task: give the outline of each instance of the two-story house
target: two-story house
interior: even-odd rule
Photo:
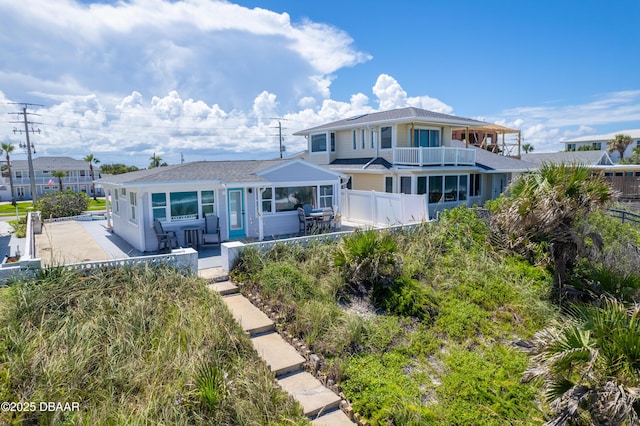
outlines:
[[[624,156],[625,158],[630,156],[634,148],[640,147],[640,129],[631,129],[629,130],[622,130],[610,133],[604,134],[583,136],[562,141],[565,146],[565,151],[579,151],[582,149],[587,149],[599,151],[607,151],[608,147],[608,142],[614,139],[616,135],[621,134],[631,136],[632,142],[625,151]],[[610,155],[612,161],[616,163],[620,161],[620,157],[619,152],[613,151]]]
[[[59,180],[51,174],[55,171],[63,171],[67,174],[62,180],[64,190],[70,190],[74,192],[84,192],[92,197],[92,181],[88,162],[67,157],[37,157],[32,160],[34,171],[36,194],[41,195],[50,192],[59,190]],[[11,160],[11,169],[16,200],[23,200],[32,199],[28,160]],[[11,198],[8,176],[5,180],[6,194],[2,195],[2,200]],[[102,187],[96,185],[96,196],[105,196]],[[94,175],[97,180],[99,176],[99,168],[94,168]]]
[[[434,216],[435,212],[461,204],[482,205],[486,200],[498,197],[515,175],[539,167],[518,159],[490,152],[462,141],[453,139],[453,130],[475,128],[489,124],[477,120],[439,113],[413,107],[392,110],[365,114],[321,125],[294,133],[307,138],[308,146],[305,156],[309,161],[329,168],[349,176],[348,189],[394,193],[424,195],[430,217]]]

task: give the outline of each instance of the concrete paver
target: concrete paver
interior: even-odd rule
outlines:
[[[353,422],[342,410],[338,409],[333,411],[329,413],[326,413],[321,416],[316,418],[311,421],[312,425],[317,426],[353,426]]]
[[[319,414],[338,408],[341,400],[334,392],[323,386],[321,382],[310,373],[302,371],[283,376],[277,379],[278,384],[299,402],[303,409],[304,414],[309,418],[313,418]]]
[[[78,222],[74,221],[67,221],[44,224],[42,234],[36,234],[36,255],[42,259],[42,263],[46,266],[55,266],[65,264],[92,261],[108,260],[111,258]]]
[[[241,325],[244,331],[252,335],[259,334],[276,329],[274,323],[270,318],[243,296],[239,294],[234,294],[223,297],[223,299],[229,308],[233,316]]]
[[[223,281],[221,282],[215,282],[207,285],[208,289],[218,292],[222,296],[233,294],[238,292],[238,287],[230,281]]]
[[[277,376],[300,370],[305,361],[304,357],[298,353],[295,348],[288,343],[276,332],[273,332],[255,336],[251,338],[251,342],[258,353],[265,361],[272,371]]]

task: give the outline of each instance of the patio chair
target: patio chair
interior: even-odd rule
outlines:
[[[314,223],[314,219],[306,215],[304,210],[300,206],[297,210],[298,214],[299,228],[299,233],[306,235],[309,230],[313,227]]]
[[[177,235],[175,231],[164,231],[162,224],[159,220],[155,219],[154,222],[154,230],[157,238],[158,244],[158,252],[166,251],[170,251],[173,247],[173,243],[175,243],[175,248],[178,248],[179,244]]]
[[[322,212],[322,216],[320,224],[319,224],[321,232],[327,232],[331,231],[332,225],[333,214],[333,210],[330,208],[325,208]]]
[[[219,222],[219,217],[214,214],[205,214],[205,228],[203,232],[202,241],[202,245],[221,245],[221,236]]]

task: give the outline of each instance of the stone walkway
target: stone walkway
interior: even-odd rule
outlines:
[[[252,344],[259,355],[266,363],[274,374],[279,385],[299,402],[306,417],[310,419],[315,426],[338,426],[354,424],[340,408],[342,401],[338,395],[323,385],[315,376],[304,370],[305,358],[275,330],[275,324],[269,317],[238,292],[238,288],[231,282],[216,268],[199,270],[199,275],[212,283],[208,285],[211,290],[219,292],[236,320],[240,323],[244,331],[249,334]]]

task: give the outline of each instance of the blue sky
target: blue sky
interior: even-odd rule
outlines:
[[[270,158],[277,155],[276,118],[281,118],[289,154],[304,149],[304,139],[291,136],[295,131],[364,112],[411,106],[494,122],[522,130],[524,139],[540,152],[560,150],[562,139],[640,127],[640,30],[640,1],[545,0],[421,1],[400,0],[395,2],[270,0],[261,1],[167,0],[90,1],[0,0],[0,45],[0,141],[18,144],[25,136],[14,135],[11,112],[19,109],[9,102],[30,102],[45,105],[31,109],[42,133],[32,138],[40,155],[67,155],[80,158],[91,152],[104,163],[121,162],[145,167],[154,152],[170,163],[205,159]]]

